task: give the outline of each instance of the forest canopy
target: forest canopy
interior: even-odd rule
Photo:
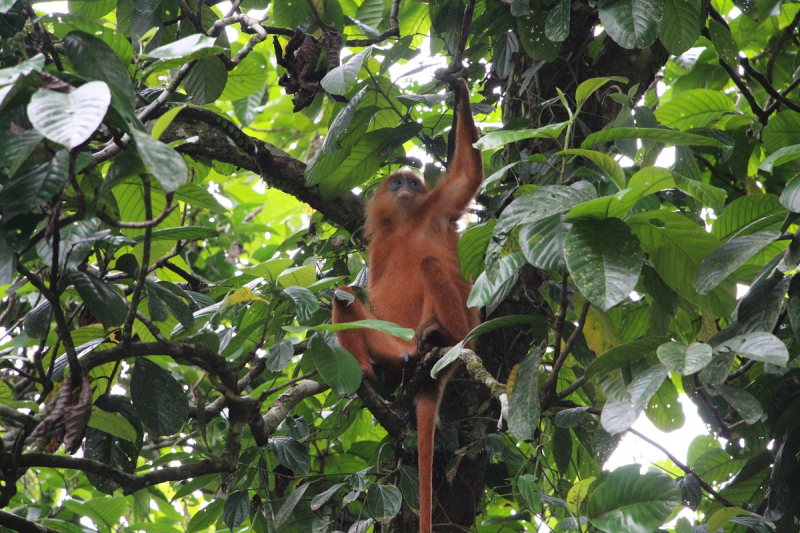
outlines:
[[[257,532],[418,532],[419,486],[413,399],[422,382],[454,360],[463,362],[443,397],[434,463],[435,531],[565,531],[620,533],[796,533],[800,527],[800,277],[800,120],[799,3],[786,0],[325,0],[79,0],[54,3],[0,1],[0,530],[44,533],[253,531]],[[416,170],[432,188],[453,157],[453,87],[458,77],[468,81],[486,177],[457,243],[461,276],[473,285],[468,304],[480,308],[483,321],[461,344],[431,352],[399,389],[363,381],[358,361],[335,341],[330,309],[336,286],[352,285],[364,299],[369,260],[363,226],[365,201],[385,176],[401,168]],[[662,455],[657,463],[602,469],[625,434]],[[698,411],[706,431],[678,448],[665,443],[685,422],[684,408]],[[358,324],[409,340],[414,332],[384,321]],[[645,416],[665,437],[649,438],[633,426]]]

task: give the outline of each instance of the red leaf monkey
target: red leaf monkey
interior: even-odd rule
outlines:
[[[464,338],[479,322],[478,309],[465,305],[472,286],[461,278],[457,254],[458,222],[475,196],[483,179],[482,154],[471,145],[479,139],[469,104],[469,93],[465,80],[459,80],[455,151],[447,172],[442,176],[434,189],[430,192],[422,179],[407,170],[391,174],[376,191],[367,205],[366,234],[370,241],[370,258],[368,291],[371,310],[357,299],[351,303],[334,297],[332,322],[339,323],[376,318],[393,322],[416,331],[412,343],[372,330],[348,330],[336,333],[340,343],[356,357],[366,377],[372,381],[376,378],[370,362],[375,361],[399,383],[405,370],[433,347],[451,346]],[[422,533],[431,532],[433,443],[439,404],[444,389],[456,366],[455,362],[442,370],[437,379],[422,388],[416,399],[420,485],[420,529]],[[342,290],[353,294],[351,289],[343,286]]]

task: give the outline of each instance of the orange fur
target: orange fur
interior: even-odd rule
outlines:
[[[396,381],[402,381],[406,368],[434,346],[450,346],[462,340],[479,322],[478,308],[467,308],[466,303],[471,286],[461,278],[457,254],[458,222],[475,196],[483,179],[482,154],[471,146],[478,138],[469,104],[469,93],[465,82],[461,79],[456,134],[456,147],[450,167],[433,190],[429,191],[422,180],[411,172],[401,171],[389,176],[368,202],[365,229],[370,242],[369,288],[370,310],[359,300],[349,303],[335,298],[333,304],[333,323],[340,323],[373,318],[390,321],[416,331],[412,343],[372,330],[348,330],[337,333],[340,344],[355,356],[367,378],[374,381],[375,377],[371,362],[376,362]],[[442,393],[456,367],[455,363],[442,370],[438,378],[422,388],[416,399],[420,485],[420,529],[422,533],[431,533],[432,493],[432,466],[435,425]],[[350,288],[341,289],[353,294]]]

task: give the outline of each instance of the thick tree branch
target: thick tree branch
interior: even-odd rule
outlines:
[[[287,391],[279,396],[265,415],[259,421],[251,422],[250,428],[257,445],[262,446],[266,445],[269,437],[286,418],[293,407],[305,399],[328,390],[328,385],[322,382],[310,380],[304,380],[295,384]]]
[[[0,526],[8,527],[9,528],[20,533],[58,533],[57,530],[52,529],[42,525],[31,522],[15,514],[0,510]]]

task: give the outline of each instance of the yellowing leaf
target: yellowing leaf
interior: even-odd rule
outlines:
[[[572,488],[568,491],[567,502],[568,508],[578,516],[580,513],[580,505],[587,495],[590,487],[596,478],[593,476],[588,478],[581,480],[574,484]]]

